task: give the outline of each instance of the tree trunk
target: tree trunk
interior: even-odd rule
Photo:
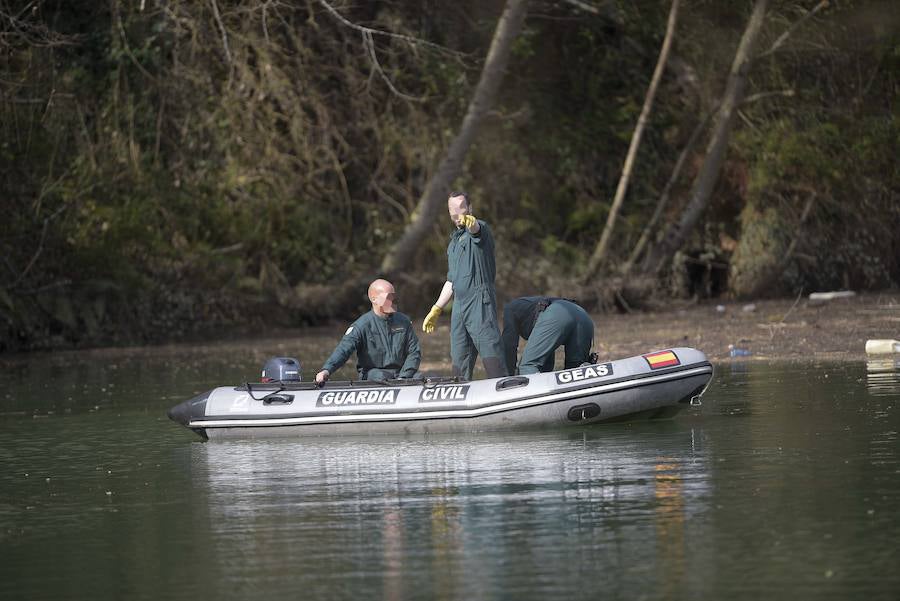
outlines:
[[[605,258],[609,240],[614,229],[616,219],[626,194],[644,129],[649,118],[656,92],[667,61],[675,28],[680,0],[673,0],[669,14],[666,32],[659,56],[626,157],[611,209],[600,239],[589,261],[587,269],[584,275],[585,280],[591,279],[598,270]]]
[[[622,275],[628,275],[632,268],[643,252],[668,202],[672,189],[679,179],[683,167],[714,113],[715,109],[712,113],[708,114],[696,125],[678,158],[669,179],[660,195],[654,212],[650,220],[646,225],[640,238],[620,271]]]
[[[494,102],[508,62],[512,44],[522,27],[525,19],[527,0],[508,0],[503,13],[499,20],[480,78],[460,129],[435,173],[429,181],[408,225],[401,237],[388,252],[381,263],[381,271],[386,274],[404,270],[411,262],[422,241],[428,233],[450,191],[449,187],[458,175],[466,155],[477,134],[486,114]]]
[[[647,256],[644,266],[645,271],[657,274],[670,263],[674,255],[681,247],[696,224],[709,202],[724,160],[737,109],[744,97],[748,73],[753,59],[754,49],[761,29],[769,0],[757,0],[747,26],[743,34],[732,65],[724,95],[716,119],[704,161],[693,185],[688,202],[679,220],[668,228],[661,241]]]

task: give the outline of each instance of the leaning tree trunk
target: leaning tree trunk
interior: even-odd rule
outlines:
[[[748,74],[752,61],[757,40],[762,27],[768,0],[757,0],[750,19],[743,34],[732,65],[727,84],[702,166],[694,181],[688,202],[679,220],[668,228],[659,244],[648,254],[644,264],[644,271],[656,275],[670,263],[674,255],[682,246],[708,204],[723,164],[737,109],[744,97]]]
[[[716,109],[715,108],[698,122],[681,152],[666,184],[660,194],[657,205],[651,218],[645,226],[639,239],[620,271],[621,275],[628,275],[636,262],[640,257],[649,241],[655,227],[667,205],[672,189],[678,181],[687,159],[693,151],[696,144],[705,130]]]
[[[623,168],[608,218],[598,243],[589,261],[586,271],[583,275],[584,280],[589,280],[594,276],[604,261],[610,238],[614,229],[615,222],[627,191],[643,132],[648,121],[659,82],[667,62],[675,28],[680,0],[673,0],[669,13],[667,27],[664,39],[658,59],[626,157]]]
[[[381,264],[381,271],[386,274],[404,270],[411,262],[416,252],[438,215],[442,204],[448,198],[449,187],[458,175],[467,152],[475,138],[486,114],[493,104],[509,60],[512,44],[522,27],[526,13],[527,0],[508,0],[498,24],[478,83],[460,129],[427,186],[402,236],[387,253]]]

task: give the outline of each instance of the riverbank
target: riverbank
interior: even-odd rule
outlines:
[[[671,301],[668,307],[651,311],[620,314],[591,314],[595,324],[595,349],[603,360],[613,360],[671,347],[686,346],[702,350],[713,361],[747,360],[752,361],[806,361],[815,360],[838,361],[865,361],[865,341],[874,338],[900,338],[900,290],[877,293],[868,293],[822,303],[810,302],[807,294],[799,298],[732,302],[713,301],[707,302]],[[440,341],[432,336],[423,336],[423,370],[447,372],[451,366],[446,356],[449,345],[449,331],[445,323],[437,331]],[[731,359],[729,344],[750,353],[737,359]],[[557,368],[562,364],[562,349],[557,352]],[[481,377],[480,362],[475,377]]]
[[[667,347],[688,346],[702,350],[714,361],[730,361],[729,344],[750,352],[740,360],[852,361],[865,360],[865,341],[872,338],[900,338],[900,290],[878,293],[869,293],[819,304],[811,303],[806,295],[798,299],[695,303],[672,301],[667,309],[623,314],[592,314],[595,324],[595,349],[603,360],[613,360]],[[304,377],[310,377],[330,354],[348,324],[336,322],[313,328],[300,328],[255,334],[227,335],[215,340],[196,340],[171,344],[48,351],[0,355],[0,364],[10,367],[20,361],[33,359],[37,355],[52,359],[51,363],[99,359],[125,358],[142,359],[158,357],[187,359],[210,353],[230,353],[237,358],[233,366],[237,372],[243,370],[255,371],[269,355],[298,356],[303,364]],[[449,346],[449,318],[442,318],[433,335],[419,334],[423,353],[421,369],[427,372],[450,373]],[[404,307],[419,328],[422,316],[413,309]],[[339,377],[352,377],[352,361]],[[479,360],[475,377],[484,377]],[[556,364],[561,364],[561,350]]]
[[[865,340],[875,338],[900,338],[900,292],[889,291],[881,293],[868,293],[818,304],[809,301],[807,294],[797,299],[780,299],[749,302],[728,302],[685,305],[674,305],[668,310],[649,313],[635,313],[615,316],[595,314],[596,334],[601,357],[614,358],[639,354],[648,350],[673,346],[690,346],[702,350],[713,360],[729,360],[729,345],[749,351],[751,355],[741,358],[749,360],[865,360]]]

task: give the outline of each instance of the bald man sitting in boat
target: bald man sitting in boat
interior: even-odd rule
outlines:
[[[344,365],[355,351],[357,355],[357,370],[360,380],[383,380],[413,377],[417,372],[421,358],[419,342],[409,317],[395,309],[396,297],[394,286],[385,279],[375,279],[368,288],[368,297],[373,308],[351,324],[333,352],[316,376],[316,382],[321,385],[337,370]]]

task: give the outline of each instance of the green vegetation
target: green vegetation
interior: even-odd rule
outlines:
[[[388,36],[363,36],[315,2],[291,4],[251,0],[114,2],[102,3],[0,2],[0,196],[6,208],[0,242],[0,350],[155,340],[227,327],[302,323],[340,313],[304,303],[308,291],[372,277],[381,257],[405,225],[466,109],[503,3],[333,3],[353,23],[435,43],[437,47]],[[684,286],[675,293],[761,295],[834,288],[877,289],[900,283],[900,201],[898,197],[900,26],[891,2],[849,1],[823,11],[791,33],[779,50],[757,60],[713,204],[681,255],[720,272],[721,286],[698,291]],[[599,14],[581,11],[572,4],[534,1],[496,105],[467,158],[458,184],[472,194],[477,214],[490,220],[498,240],[498,284],[508,293],[567,292],[602,230],[665,27],[667,4],[649,0],[605,4]],[[686,5],[626,201],[610,251],[616,262],[627,256],[654,210],[657,198],[694,126],[715,106],[751,3],[696,2]],[[781,2],[768,16],[761,47],[769,48],[813,3]],[[440,279],[448,225],[442,220],[417,258],[415,273]],[[704,152],[699,143],[674,191],[665,220],[676,220]],[[408,313],[436,293],[407,284],[401,289]]]

